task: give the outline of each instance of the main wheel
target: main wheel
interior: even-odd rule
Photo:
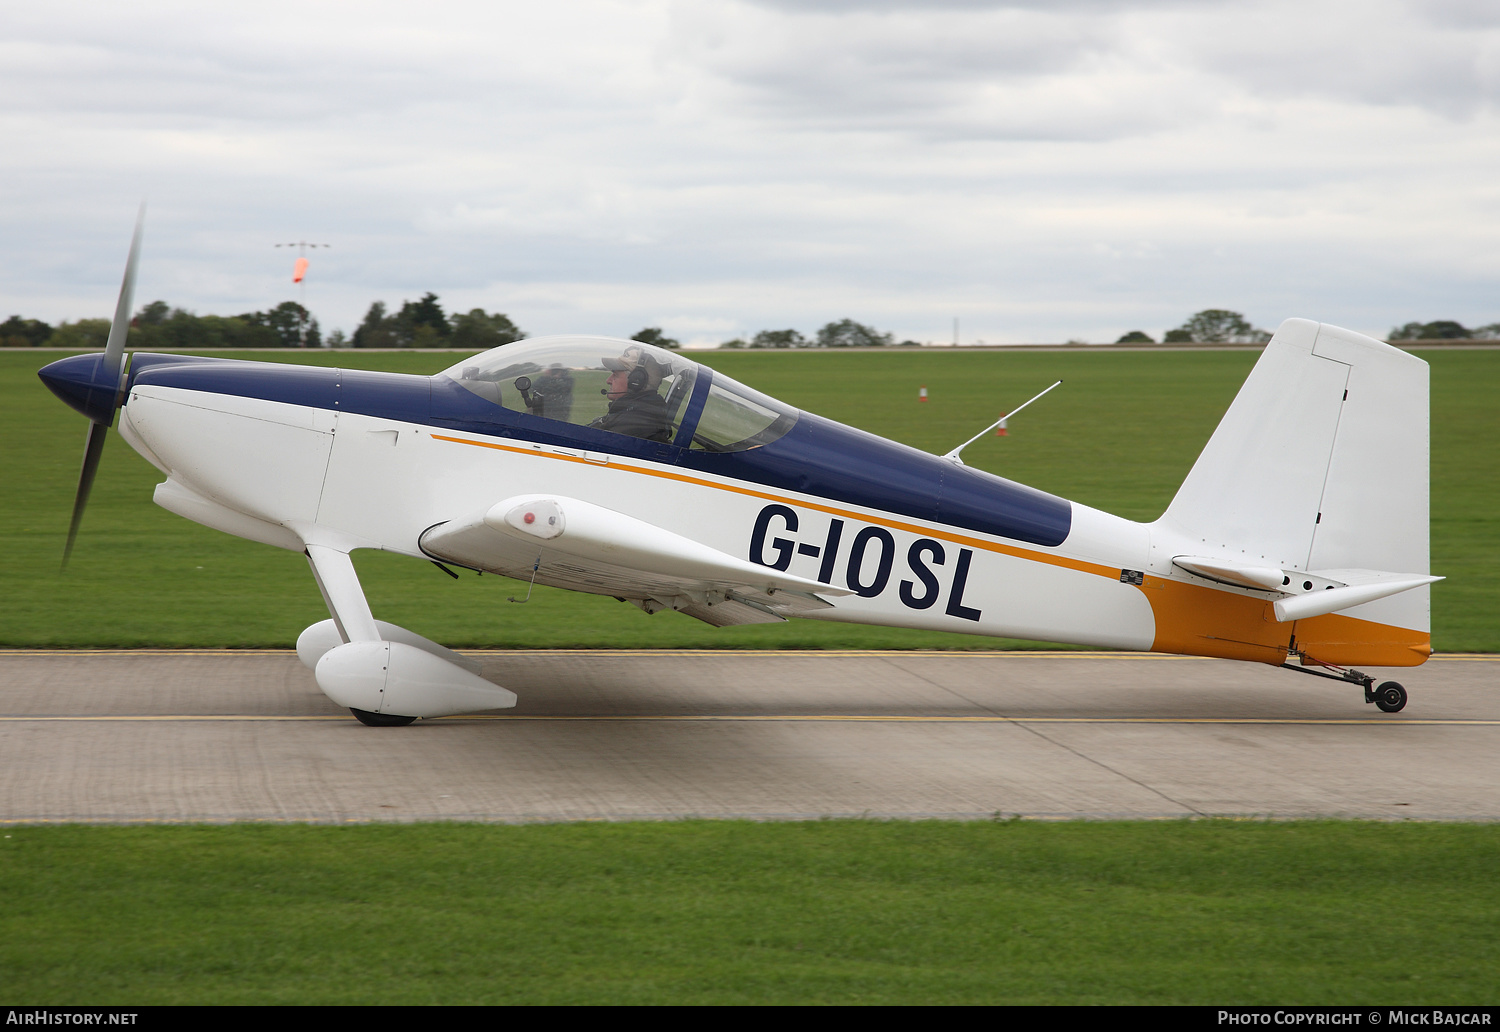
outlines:
[[[379,727],[405,726],[415,721],[417,717],[378,713],[351,707],[350,712],[362,723],[368,726]]]
[[[1376,691],[1376,705],[1383,712],[1393,713],[1401,711],[1407,703],[1408,699],[1407,693],[1403,686],[1396,682],[1391,681],[1380,684]]]

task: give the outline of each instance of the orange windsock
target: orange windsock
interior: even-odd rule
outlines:
[[[309,264],[308,258],[302,257],[298,257],[294,265],[293,282],[298,283],[302,282]]]

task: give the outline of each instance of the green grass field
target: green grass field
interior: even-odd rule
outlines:
[[[0,981],[8,1003],[41,1004],[947,1003],[1076,1004],[1493,1004],[1500,984],[1500,882],[1493,877],[1499,825],[1206,821],[1125,824],[1000,822],[865,822],[386,826],[6,827],[0,852]]]
[[[211,531],[154,507],[150,493],[161,476],[112,434],[71,568],[57,573],[83,445],[85,421],[53,398],[33,374],[56,353],[0,352],[0,483],[0,646],[289,646],[303,627],[327,615],[301,557]],[[705,353],[695,357],[794,405],[941,454],[1060,376],[1066,384],[1018,418],[1009,438],[984,437],[965,452],[966,462],[1131,519],[1152,520],[1163,510],[1256,358],[1251,351],[889,352]],[[651,617],[611,599],[540,589],[526,607],[505,604],[516,583],[488,577],[452,581],[425,563],[377,553],[356,554],[376,614],[451,645],[502,647],[994,648],[1015,644],[994,639],[811,622],[716,629],[671,612]],[[1500,351],[1424,351],[1433,371],[1432,569],[1450,578],[1434,589],[1434,646],[1442,650],[1500,650],[1500,405]],[[441,353],[275,353],[252,357],[430,373],[459,358]],[[932,401],[918,404],[918,387],[926,385]]]
[[[8,1003],[42,1004],[743,1003],[1490,1004],[1500,986],[1500,825],[1229,821],[1106,823],[816,821],[803,823],[683,822],[649,824],[92,827],[7,825],[0,832],[0,983]],[[113,435],[70,571],[57,574],[85,427],[37,382],[34,370],[56,355],[0,352],[0,644],[14,646],[282,646],[325,613],[301,557],[208,531],[151,504],[157,473]],[[1060,376],[1067,384],[1017,420],[1009,438],[979,440],[964,455],[970,463],[1133,519],[1152,519],[1163,510],[1256,357],[1246,352],[705,354],[706,363],[797,405],[940,454]],[[996,640],[805,622],[718,630],[668,612],[652,617],[608,599],[540,589],[526,607],[503,603],[515,582],[468,576],[455,583],[424,563],[361,552],[359,566],[377,614],[455,646],[993,648]],[[1433,352],[1433,567],[1450,578],[1434,591],[1434,642],[1440,650],[1500,649],[1500,409],[1500,352]],[[431,373],[457,359],[441,354],[272,354],[268,358]]]

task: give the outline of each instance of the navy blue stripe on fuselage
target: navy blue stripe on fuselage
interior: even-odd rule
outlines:
[[[491,403],[446,377],[139,353],[132,358],[131,385],[148,384],[255,398],[385,418],[482,436],[585,449],[656,462],[1047,547],[1062,545],[1071,528],[1071,502],[805,412],[785,435],[767,445],[740,452],[717,453],[690,450],[509,410]]]

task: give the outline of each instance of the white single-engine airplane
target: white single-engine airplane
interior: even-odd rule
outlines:
[[[303,631],[297,650],[329,697],[372,726],[515,705],[516,696],[479,676],[473,661],[371,614],[349,554],[363,547],[625,600],[650,613],[670,608],[717,626],[800,617],[923,628],[1262,662],[1357,684],[1386,713],[1402,709],[1407,692],[1349,667],[1421,665],[1430,652],[1428,553],[1428,365],[1419,359],[1361,334],[1294,318],[1279,327],[1163,517],[1137,524],[964,466],[956,452],[942,458],[794,409],[677,354],[627,340],[563,336],[521,340],[466,359],[434,377],[137,352],[123,361],[140,233],[138,225],[106,351],[60,359],[39,372],[47,387],[92,421],[68,543],[70,553],[107,431],[119,410],[124,439],[166,476],[153,497],[162,507],[210,528],[305,554],[332,618]]]

